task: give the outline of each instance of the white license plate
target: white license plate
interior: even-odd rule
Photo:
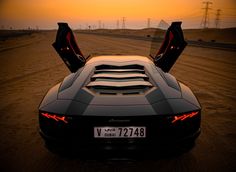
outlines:
[[[135,127],[131,126],[133,127],[94,127],[94,137],[97,138],[145,138],[146,136],[146,127]]]

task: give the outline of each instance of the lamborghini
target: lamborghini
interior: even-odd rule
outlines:
[[[159,148],[166,145],[171,146],[186,143],[193,143],[200,133],[201,113],[201,107],[198,100],[190,89],[184,84],[180,82],[172,75],[168,73],[188,43],[184,39],[183,32],[181,28],[181,22],[173,22],[166,32],[163,43],[155,56],[149,57],[137,55],[102,55],[94,56],[88,59],[84,56],[76,42],[76,39],[67,23],[58,23],[59,27],[53,46],[65,64],[71,72],[63,81],[49,90],[39,105],[39,123],[40,133],[47,145],[73,146],[79,149],[126,150],[136,150],[144,148]]]

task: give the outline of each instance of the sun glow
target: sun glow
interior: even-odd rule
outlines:
[[[4,0],[0,2],[0,20],[2,24],[9,25],[13,25],[16,27],[24,27],[30,25],[38,25],[45,28],[53,26],[54,28],[56,27],[55,23],[58,21],[66,21],[77,27],[79,24],[94,24],[98,25],[98,21],[100,20],[107,25],[109,24],[114,26],[117,20],[121,20],[122,17],[125,17],[127,22],[127,26],[131,27],[137,23],[138,21],[143,23],[145,27],[147,18],[151,18],[152,23],[157,23],[162,19],[167,21],[180,20],[185,20],[187,24],[196,23],[199,25],[203,14],[203,5],[201,0],[194,1],[184,0],[107,0],[54,0],[11,0]],[[223,10],[222,17],[227,14],[235,16],[236,14],[236,2],[233,0],[215,0],[210,8],[212,8],[211,13],[216,13],[212,10],[221,9]],[[231,18],[231,23],[236,21],[232,18]],[[215,19],[215,15],[210,17]]]

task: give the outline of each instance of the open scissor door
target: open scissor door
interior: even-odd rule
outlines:
[[[86,63],[86,60],[80,50],[77,44],[74,36],[72,31],[68,25],[67,23],[58,23],[59,28],[58,29],[56,39],[56,41],[52,44],[55,49],[62,59],[71,72],[75,72]]]
[[[173,22],[167,31],[163,42],[159,50],[153,58],[154,58],[154,61],[155,65],[162,69],[165,72],[169,72],[172,67],[184,49],[187,44],[184,39],[183,32],[181,27],[181,23],[183,22]]]

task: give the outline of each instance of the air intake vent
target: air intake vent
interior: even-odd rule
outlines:
[[[144,67],[140,65],[129,65],[121,66],[107,65],[98,65],[100,66],[96,66],[96,70],[109,69],[137,69],[144,70]]]
[[[109,95],[120,94],[126,95],[135,94],[139,94],[144,92],[148,89],[152,87],[152,85],[150,81],[149,83],[149,79],[145,72],[144,67],[140,65],[131,65],[121,66],[103,65],[99,65],[101,66],[97,66],[94,72],[94,75],[92,75],[91,80],[88,84],[87,87],[94,91],[99,93],[102,94],[111,94]]]

